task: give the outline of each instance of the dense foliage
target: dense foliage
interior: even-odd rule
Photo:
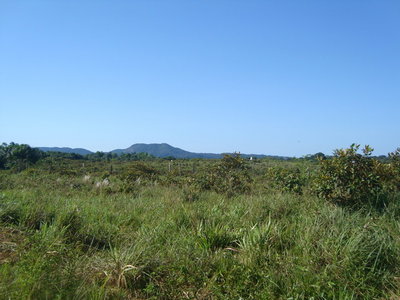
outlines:
[[[4,143],[0,147],[0,169],[13,168],[20,171],[32,165],[38,161],[38,160],[44,156],[42,151],[30,147],[29,145],[23,144],[20,145],[15,143],[8,144]]]
[[[220,194],[224,194],[230,197],[250,191],[251,187],[251,179],[248,172],[248,167],[244,159],[238,154],[232,155],[226,155],[215,165],[198,176],[195,183],[203,190],[213,190]]]
[[[395,152],[389,153],[389,163],[390,161],[389,167],[392,176],[391,180],[398,191],[399,189],[400,191],[400,148],[397,148]]]
[[[321,160],[321,167],[315,181],[315,190],[318,195],[333,202],[348,206],[359,206],[369,201],[377,201],[382,193],[385,181],[381,177],[381,163],[370,157],[373,149],[367,146],[362,150],[363,154],[358,153],[360,145],[353,144],[350,148],[335,150],[333,159],[327,160]]]
[[[277,189],[282,192],[288,192],[295,193],[300,195],[303,193],[303,189],[305,184],[305,180],[303,176],[298,168],[293,168],[276,167],[267,169],[268,187]]]

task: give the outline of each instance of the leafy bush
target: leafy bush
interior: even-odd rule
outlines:
[[[140,186],[136,182],[128,181],[122,181],[119,185],[119,192],[130,194],[135,197],[137,197],[139,194],[140,190]]]
[[[178,170],[176,169],[174,170],[173,170],[164,175],[160,176],[159,177],[158,179],[161,185],[166,186],[172,186],[181,187],[185,186],[188,182],[188,179],[190,182],[190,177],[182,176]]]
[[[392,179],[391,183],[394,185],[397,190],[400,190],[400,148],[398,148],[393,152],[389,153],[390,164],[389,166],[391,171]]]
[[[158,179],[159,175],[159,171],[152,167],[147,164],[140,162],[135,162],[130,164],[128,168],[124,170],[116,176],[122,181],[118,184],[119,188],[119,192],[128,193],[133,195],[136,197],[139,193],[141,185],[146,185],[147,183],[151,183]]]
[[[315,179],[314,186],[314,190],[318,196],[338,204],[349,206],[358,206],[370,201],[376,201],[383,189],[383,181],[379,175],[379,168],[381,164],[376,160],[370,157],[373,149],[367,145],[363,150],[363,154],[358,153],[360,145],[353,144],[347,149],[334,150],[334,158],[326,160],[320,160],[320,169]]]
[[[199,176],[196,183],[202,190],[213,190],[220,194],[224,194],[231,197],[237,194],[242,194],[250,191],[251,186],[250,185],[252,181],[249,175],[247,166],[244,159],[238,154],[232,155],[224,155],[223,159],[218,164],[212,168],[210,172],[204,173]]]
[[[159,173],[156,169],[144,163],[140,162],[135,162],[126,170],[121,174],[120,173],[120,178],[124,181],[130,182],[137,181],[145,180],[146,181],[154,181]]]
[[[267,169],[267,176],[269,185],[274,188],[282,192],[288,192],[297,194],[301,195],[303,193],[303,189],[305,181],[301,174],[300,170],[298,168],[294,169],[285,168],[281,167],[275,167]]]

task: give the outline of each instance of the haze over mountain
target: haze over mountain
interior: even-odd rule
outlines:
[[[170,157],[174,157],[180,159],[199,158],[214,159],[221,158],[224,154],[206,153],[196,153],[187,151],[170,145],[166,143],[153,143],[151,144],[137,143],[125,149],[116,149],[109,152],[118,154],[131,153],[140,153],[144,152],[160,158]],[[37,147],[43,151],[53,151],[71,153],[75,153],[83,155],[89,154],[94,152],[84,149],[80,148],[56,147]],[[267,157],[267,155],[255,154],[242,154],[242,156],[247,157],[253,157],[260,158]]]

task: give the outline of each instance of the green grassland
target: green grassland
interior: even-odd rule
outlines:
[[[374,171],[365,178],[352,170],[349,188],[341,189],[331,167],[315,160],[297,159],[284,161],[268,159],[251,161],[230,157],[223,160],[156,160],[143,162],[103,161],[88,161],[59,158],[45,158],[23,171],[0,170],[0,299],[391,299],[398,299],[400,294],[400,198],[397,173],[392,164],[374,162]],[[354,183],[358,175],[362,180]]]

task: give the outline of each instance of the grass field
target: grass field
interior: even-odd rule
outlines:
[[[69,160],[60,160],[56,162],[43,162],[18,173],[8,170],[0,171],[0,298],[5,299],[391,299],[400,299],[400,195],[395,190],[386,196],[385,205],[378,207],[367,205],[353,209],[331,203],[311,193],[306,180],[301,193],[286,191],[272,185],[266,176],[268,168],[280,166],[286,169],[296,168],[309,177],[318,169],[317,163],[305,161],[283,161],[263,160],[245,163],[249,166],[249,188],[233,194],[191,185],[191,178],[198,173],[207,174],[219,161],[186,160],[182,161],[160,161],[143,163],[129,162],[85,162]],[[138,164],[145,176],[136,176],[132,168]]]

